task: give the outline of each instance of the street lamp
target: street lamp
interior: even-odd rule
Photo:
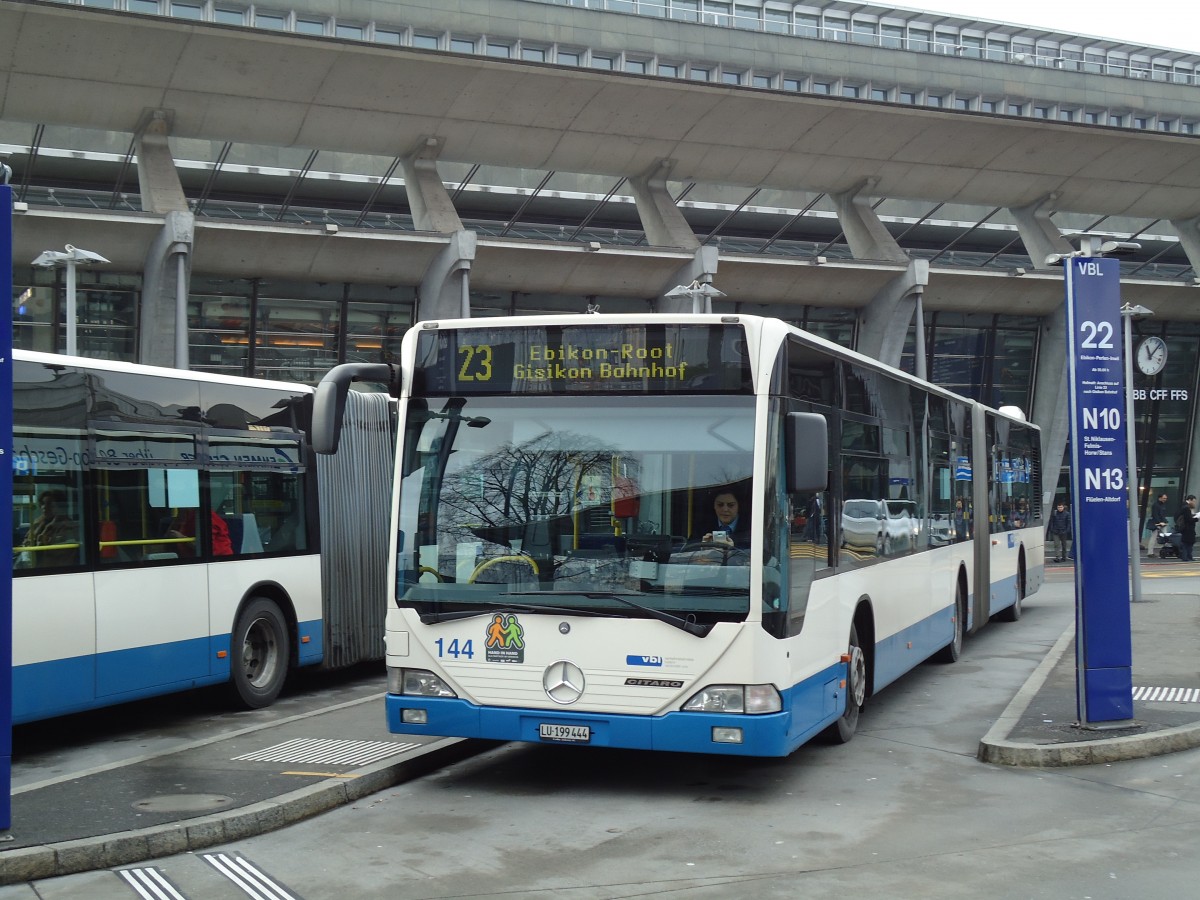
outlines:
[[[1126,394],[1126,428],[1128,477],[1130,496],[1130,510],[1129,523],[1131,559],[1131,602],[1139,602],[1141,598],[1141,574],[1140,570],[1141,538],[1139,531],[1139,506],[1136,452],[1136,436],[1134,403],[1133,370],[1132,320],[1153,315],[1152,311],[1145,307],[1126,303],[1119,309],[1123,320],[1124,342],[1124,359]]]
[[[710,283],[697,280],[686,286],[679,285],[667,292],[664,296],[672,299],[681,298],[690,298],[693,306],[692,313],[711,313],[711,301],[715,298],[726,297],[725,293],[717,289]]]
[[[54,268],[60,265],[66,268],[66,355],[77,356],[76,331],[76,267],[80,264],[104,264],[110,261],[97,253],[75,247],[68,243],[63,251],[45,251],[30,263],[35,267]]]

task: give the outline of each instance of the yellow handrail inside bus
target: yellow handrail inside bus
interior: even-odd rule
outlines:
[[[99,541],[100,548],[114,547],[156,545],[194,543],[196,539],[196,537],[186,537],[172,538],[136,539],[129,540],[107,541]]]
[[[67,543],[36,545],[25,545],[13,547],[13,554],[29,551],[36,552],[70,549],[78,549],[81,545],[76,541],[75,543]]]
[[[530,566],[535,574],[540,574],[539,568],[536,562],[533,558],[522,555],[508,555],[490,558],[479,564],[472,573],[467,582],[469,584],[474,583],[477,576],[487,569],[496,564],[502,562],[523,562]]]

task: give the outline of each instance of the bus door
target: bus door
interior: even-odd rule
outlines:
[[[101,535],[95,578],[97,696],[146,693],[162,686],[208,677],[210,670],[208,646],[209,623],[207,567],[203,565],[208,540],[197,470],[182,465],[195,465],[195,437],[187,433],[153,434],[134,431],[117,431],[107,426],[95,432],[96,462],[105,467],[97,470],[97,533]],[[146,460],[160,464],[146,467]]]

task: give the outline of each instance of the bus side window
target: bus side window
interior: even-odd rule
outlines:
[[[13,430],[14,449],[11,461],[13,472],[11,515],[12,519],[13,565],[17,572],[80,566],[85,562],[86,554],[82,459],[86,459],[83,431],[70,428],[43,429],[22,427],[18,424]],[[21,399],[16,398],[13,406],[21,412]]]
[[[18,542],[14,539],[15,569],[35,568],[40,569],[75,566],[82,562],[84,549],[80,532],[80,521],[77,515],[80,497],[78,490],[71,490],[69,485],[47,484],[38,486],[36,492],[23,496],[27,500],[21,513],[14,503],[14,516],[28,521]]]
[[[242,502],[240,481],[241,473],[228,471],[209,472],[208,481],[208,504],[210,509],[211,555],[215,558],[241,555],[243,542]]]
[[[236,526],[231,518],[231,535],[235,528],[239,534],[233,548],[235,554],[288,553],[308,550],[303,504],[304,478],[303,473],[253,472],[242,475],[246,480],[242,497],[241,511]]]
[[[165,531],[160,510],[148,516],[142,514],[145,492],[144,483],[139,489],[137,482],[139,474],[144,482],[144,470],[96,470],[97,508],[98,563],[101,568],[120,565],[143,558],[146,549],[135,542],[141,539],[155,539]]]

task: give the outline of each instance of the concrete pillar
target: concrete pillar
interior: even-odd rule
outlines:
[[[448,236],[448,243],[430,264],[419,287],[414,313],[414,321],[451,318],[468,318],[471,314],[469,299],[469,272],[476,253],[477,236],[473,231],[461,230]]]
[[[437,169],[437,158],[441,149],[438,138],[424,138],[418,148],[401,160],[405,181],[405,189],[415,226],[418,230],[451,234],[464,230],[461,221]]]
[[[655,300],[655,313],[682,313],[689,314],[696,311],[694,301],[687,297],[666,297],[667,292],[680,285],[687,286],[695,282],[702,284],[711,284],[716,273],[718,264],[718,252],[715,246],[698,246],[692,259],[679,269]],[[711,299],[706,297],[701,312],[711,313]]]
[[[648,245],[660,247],[675,247],[693,250],[700,246],[700,242],[669,195],[666,186],[666,180],[672,168],[672,160],[661,160],[650,172],[630,178],[628,182],[633,195]]]
[[[165,113],[155,110],[137,136],[138,179],[143,211],[164,215],[164,227],[149,247],[144,263],[139,315],[140,319],[138,361],[145,364],[186,369],[188,365],[188,332],[186,315],[195,229],[195,216],[189,209],[168,143],[169,121]]]
[[[830,195],[835,204],[841,227],[855,259],[879,260],[906,264],[907,268],[878,293],[859,313],[857,351],[894,367],[900,364],[905,342],[916,313],[921,309],[921,299],[929,278],[928,260],[911,259],[887,230],[871,205],[871,192],[878,182],[877,178],[867,178],[851,190]],[[923,322],[918,321],[918,375],[923,374],[924,359]]]
[[[168,143],[169,122],[165,112],[156,109],[136,137],[137,169],[142,208],[147,212],[163,214],[174,211],[187,211],[187,203]]]
[[[830,195],[836,206],[839,222],[855,259],[878,260],[908,263],[909,257],[884,226],[870,205],[871,199],[869,192],[877,183],[879,179],[872,178],[865,180],[849,191]]]
[[[1030,420],[1041,427],[1041,446],[1043,470],[1043,517],[1048,516],[1052,508],[1057,481],[1069,438],[1068,381],[1066,350],[1066,315],[1064,286],[1062,303],[1043,319],[1038,354]],[[1069,255],[1074,249],[1050,219],[1051,208],[1058,194],[1052,193],[1026,206],[1009,209],[1034,268],[1044,270],[1060,270],[1058,265],[1047,265],[1046,259],[1050,254]]]
[[[1200,215],[1186,220],[1171,220],[1170,223],[1179,236],[1182,247],[1190,263],[1196,278],[1200,278]]]
[[[884,287],[860,312],[856,351],[894,367],[900,367],[905,342],[916,313],[921,307],[920,300],[929,281],[929,265],[926,259],[914,259],[909,261],[907,268]],[[923,356],[923,339],[918,341],[918,353]],[[917,322],[917,329],[923,329],[923,322]],[[917,361],[923,366],[923,360]]]
[[[441,233],[448,238],[446,246],[430,264],[419,287],[414,312],[414,321],[449,318],[465,318],[470,316],[469,291],[469,272],[476,254],[477,236],[464,228],[437,168],[437,159],[442,146],[437,138],[429,137],[422,140],[416,149],[401,160],[405,181],[405,188],[415,227],[419,230]]]
[[[1053,312],[1044,317],[1038,346],[1038,356],[1030,420],[1041,428],[1041,447],[1043,470],[1043,517],[1047,517],[1051,511],[1060,469],[1062,465],[1070,433],[1070,419],[1068,406],[1067,333],[1067,324],[1064,287],[1064,302]]]
[[[1051,206],[1058,197],[1055,192],[1023,207],[1008,208],[1016,223],[1020,236],[1035,269],[1053,269],[1057,266],[1048,266],[1046,262],[1047,257],[1052,254],[1066,255],[1074,252],[1073,248],[1050,219]]]
[[[188,369],[186,306],[194,236],[194,217],[190,212],[173,211],[166,214],[164,227],[148,249],[144,266],[142,293],[140,301],[140,320],[138,361],[144,364]]]

